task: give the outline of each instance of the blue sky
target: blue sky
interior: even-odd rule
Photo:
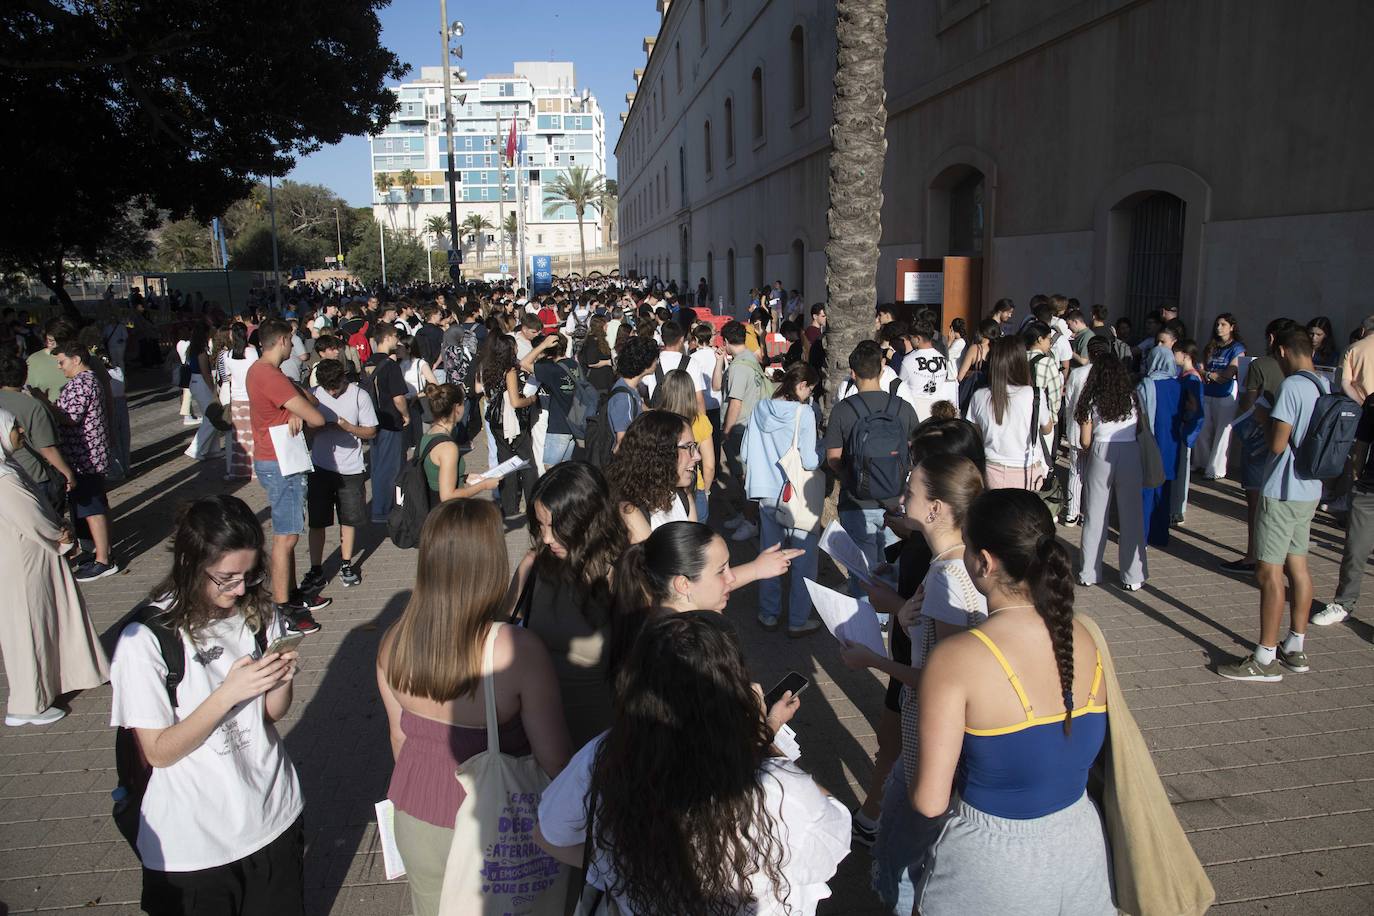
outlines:
[[[660,19],[654,0],[597,0],[583,4],[542,0],[500,0],[483,4],[449,0],[448,17],[459,20],[465,25],[463,65],[471,78],[509,71],[514,60],[570,60],[575,64],[578,84],[595,94],[605,114],[609,177],[616,175],[613,151],[620,134],[619,113],[625,108],[624,95],[633,89],[632,69],[643,66],[642,38],[656,34]],[[410,78],[417,78],[420,66],[440,63],[439,0],[396,0],[380,13],[383,43],[413,68]],[[372,184],[367,139],[352,137],[300,160],[289,176],[293,180],[326,185],[357,207],[371,202]]]

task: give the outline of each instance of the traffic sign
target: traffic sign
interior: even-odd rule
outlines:
[[[501,263],[499,266],[499,271],[504,274],[509,272],[507,263]]]
[[[461,279],[461,265],[457,264],[452,264],[449,269],[450,278],[456,281]]]
[[[459,265],[463,264],[462,249],[449,249],[447,253],[448,257],[447,260],[450,265]]]
[[[306,279],[306,268],[299,266],[294,266],[290,272],[290,279],[294,281],[302,281]]]

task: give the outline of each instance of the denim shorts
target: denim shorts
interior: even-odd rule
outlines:
[[[277,461],[255,461],[254,466],[258,479],[267,494],[270,506],[273,534],[277,536],[301,534],[305,528],[305,511],[308,474],[304,472],[286,476],[281,475]]]
[[[101,474],[76,474],[76,484],[67,496],[76,518],[80,519],[109,513],[109,507],[105,492],[105,476]]]

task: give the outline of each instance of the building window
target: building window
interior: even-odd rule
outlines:
[[[681,93],[683,88],[683,73],[680,43],[675,43],[675,59],[677,87],[678,92]]]
[[[761,293],[766,293],[767,284],[765,266],[765,255],[763,246],[759,244],[754,247],[754,281],[753,285],[760,290]]]
[[[724,122],[723,126],[724,136],[724,157],[727,165],[733,161],[735,156],[734,143],[733,112],[733,98],[727,98],[724,103]]]
[[[685,147],[679,147],[680,198],[680,206],[686,207],[687,202],[687,187],[686,174],[685,151]]]
[[[703,133],[703,150],[704,156],[703,160],[705,173],[708,177],[712,174],[713,168],[711,123],[708,119],[704,124]]]
[[[736,263],[734,250],[731,248],[727,250],[726,259],[726,290],[725,295],[728,297],[727,302],[733,310],[736,287]]]
[[[709,37],[708,24],[707,0],[698,0],[701,51],[704,52],[708,44]]]
[[[752,103],[752,138],[757,144],[764,141],[764,94],[763,75],[761,67],[756,67],[752,74],[751,81]]]
[[[791,101],[793,113],[799,113],[805,110],[807,102],[806,91],[805,40],[802,25],[798,25],[791,31],[790,42],[791,89]]]

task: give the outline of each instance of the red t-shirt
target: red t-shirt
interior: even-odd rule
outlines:
[[[557,312],[550,307],[544,307],[539,311],[538,316],[543,323],[544,327],[545,333],[552,333],[556,331],[558,327],[558,319]]]
[[[277,367],[259,359],[246,372],[245,386],[248,394],[253,440],[254,461],[276,461],[277,457],[270,437],[269,428],[286,424],[293,414],[284,407],[285,403],[300,394],[296,386]]]

